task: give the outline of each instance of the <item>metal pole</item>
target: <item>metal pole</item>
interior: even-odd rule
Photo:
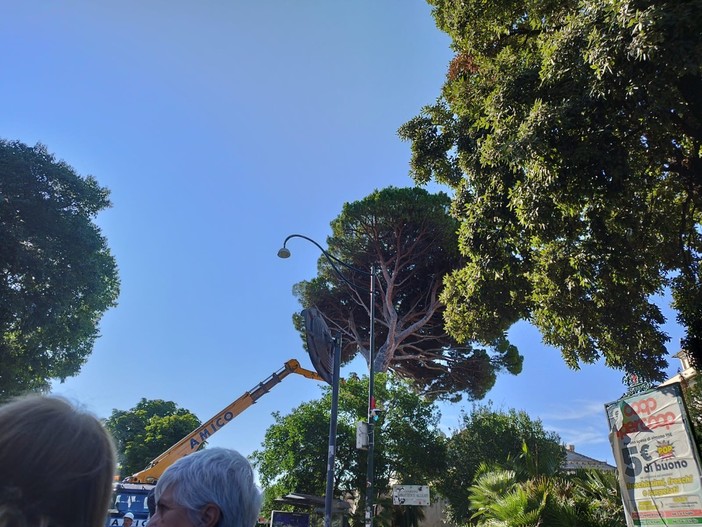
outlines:
[[[285,238],[283,246],[278,252],[279,258],[286,258],[290,257],[290,252],[286,247],[287,242],[293,238],[302,238],[312,243],[319,248],[338,277],[354,290],[354,284],[344,277],[335,262],[352,271],[370,275],[370,298],[369,375],[368,420],[368,446],[367,469],[367,486],[365,520],[366,527],[372,527],[373,521],[373,492],[374,469],[373,465],[374,453],[374,428],[372,411],[374,407],[374,372],[375,350],[375,282],[376,266],[372,264],[369,272],[350,265],[330,254],[318,243],[309,237],[298,234],[291,234]],[[330,464],[328,464],[327,483],[327,499],[325,499],[325,509],[327,506],[326,501],[331,497],[330,485],[333,485],[333,473],[329,467],[333,468],[331,428],[330,422]],[[331,522],[331,516],[330,512],[325,518],[325,527],[330,527],[327,522]],[[338,370],[334,382],[338,391]],[[336,414],[334,413],[333,418],[336,424]],[[338,353],[340,353],[340,336]],[[333,411],[336,412],[336,406],[333,406]],[[332,507],[329,503],[329,512]],[[334,368],[339,368],[337,363]]]
[[[366,499],[365,522],[365,527],[372,527],[373,522],[374,462],[374,427],[372,411],[374,407],[374,372],[375,350],[375,333],[374,329],[375,321],[375,277],[376,271],[374,263],[370,270],[370,325],[369,348],[369,386],[368,409],[368,438],[367,471],[367,486]]]
[[[330,420],[328,446],[327,477],[325,499],[325,510],[324,527],[332,527],[332,509],[334,478],[334,472],[336,441],[339,387],[340,371],[341,341],[341,336],[339,333],[334,340],[335,344],[334,349],[332,389],[331,415]]]

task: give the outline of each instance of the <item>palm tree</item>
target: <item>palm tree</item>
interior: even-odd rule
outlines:
[[[595,470],[583,470],[578,472],[572,477],[576,487],[576,497],[582,514],[591,518],[599,527],[626,527],[623,504],[620,490],[616,476],[614,472],[606,472]]]
[[[469,493],[470,506],[474,513],[470,519],[479,527],[626,527],[619,486],[614,473],[607,473],[595,470],[583,470],[570,477],[559,472],[559,468],[550,459],[539,459],[524,445],[519,456],[507,459],[508,468],[495,465],[480,465]]]
[[[517,472],[498,468],[490,468],[482,466],[471,489],[470,498],[472,508],[476,511],[471,519],[476,521],[476,525],[488,527],[579,527],[590,524],[580,523],[575,505],[572,485],[566,480],[558,477],[536,476],[523,481],[518,480]]]

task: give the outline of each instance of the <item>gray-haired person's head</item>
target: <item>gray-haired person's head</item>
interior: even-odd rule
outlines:
[[[255,483],[253,470],[247,459],[235,450],[222,448],[208,448],[182,458],[166,470],[159,480],[154,493],[157,505],[161,495],[170,489],[172,499],[187,510],[194,526],[200,525],[200,511],[208,504],[215,504],[220,509],[220,520],[216,527],[254,527],[257,522],[262,498],[260,492]]]

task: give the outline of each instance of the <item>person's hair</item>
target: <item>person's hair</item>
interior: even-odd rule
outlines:
[[[105,525],[115,471],[115,449],[111,436],[96,417],[77,408],[66,400],[58,397],[33,395],[19,398],[0,407],[0,527],[99,527]]]
[[[155,488],[152,488],[149,492],[147,496],[147,505],[149,512],[149,516],[153,516],[155,513],[156,504],[155,503]]]
[[[253,527],[257,523],[262,497],[255,483],[253,471],[246,458],[234,450],[222,448],[207,448],[180,459],[167,469],[158,481],[155,491],[156,504],[166,490],[171,489],[171,496],[176,503],[186,509],[194,525],[200,525],[199,512],[208,504],[215,504],[220,510],[221,514],[218,527]]]

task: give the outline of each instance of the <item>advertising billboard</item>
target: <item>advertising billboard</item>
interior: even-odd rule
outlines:
[[[610,428],[610,438],[618,470],[618,477],[629,526],[673,525],[678,526],[698,526],[702,524],[702,493],[699,457],[692,437],[679,383],[632,395],[605,405]]]

